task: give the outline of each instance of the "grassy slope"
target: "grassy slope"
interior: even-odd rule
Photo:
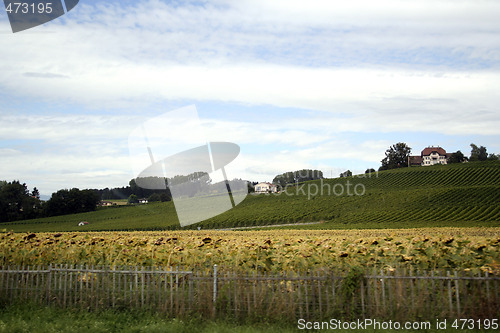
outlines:
[[[314,226],[308,226],[303,228],[393,228],[449,226],[500,226],[500,162],[485,162],[443,166],[417,167],[381,172],[370,177],[354,177],[308,182],[298,187],[290,187],[287,192],[280,195],[250,195],[236,208],[201,223],[202,228],[245,226],[304,221],[316,221],[323,220],[327,222]],[[124,230],[177,228],[178,223],[173,202],[131,207],[105,208],[95,212],[4,224],[0,228],[17,231]],[[364,195],[348,195],[347,188],[353,193],[355,185],[359,194],[365,189]],[[76,227],[77,223],[83,220],[91,222],[88,226]],[[343,189],[344,195],[336,195],[334,191],[338,194]],[[196,228],[198,224],[189,227]]]

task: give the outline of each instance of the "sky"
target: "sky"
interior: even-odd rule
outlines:
[[[43,25],[13,34],[5,11],[0,11],[0,180],[19,180],[47,195],[64,188],[108,188],[125,186],[137,175],[129,148],[129,137],[140,124],[173,111],[190,106],[196,108],[206,140],[234,142],[240,146],[240,155],[228,169],[230,176],[256,181],[271,181],[278,174],[299,169],[319,169],[328,177],[336,177],[346,169],[362,174],[367,168],[378,168],[387,148],[397,142],[406,142],[416,156],[427,146],[441,146],[449,152],[460,150],[468,157],[471,143],[487,147],[489,153],[500,153],[500,0],[409,0],[297,1],[293,0],[137,1],[82,1],[65,15]],[[174,134],[174,125],[164,130]]]

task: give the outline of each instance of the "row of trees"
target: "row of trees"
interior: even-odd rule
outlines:
[[[36,187],[30,192],[26,184],[17,180],[12,182],[0,181],[0,222],[7,222],[20,220],[37,218],[84,212],[95,210],[101,199],[94,190],[64,189],[52,194],[51,198],[46,202],[41,201],[39,192]]]
[[[143,198],[147,197],[155,193],[155,191],[147,189],[141,187],[136,184],[135,179],[131,179],[128,186],[113,188],[96,189],[95,191],[98,193],[102,200],[126,199],[132,194],[137,196]]]
[[[184,186],[187,197],[203,191],[205,187],[212,185],[211,180],[206,172],[195,172],[188,175],[178,175],[172,178],[156,177],[143,177],[130,180],[128,186],[124,187],[108,189],[108,188],[95,190],[103,200],[124,199],[132,197],[134,202],[136,198],[148,198],[148,201],[170,201],[172,196],[168,186],[177,186],[177,191],[181,191]]]
[[[96,191],[87,189],[85,190],[80,190],[76,188],[71,189],[63,189],[53,193],[51,197],[44,205],[45,216],[54,216],[86,212],[96,210],[97,205],[100,203],[100,198]]]
[[[323,173],[319,170],[303,169],[298,171],[288,172],[276,176],[273,180],[273,184],[279,185],[283,188],[288,184],[294,184],[306,181],[319,179],[323,179]]]

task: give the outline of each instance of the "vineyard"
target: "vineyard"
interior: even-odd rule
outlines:
[[[286,222],[313,221],[329,221],[318,228],[390,228],[436,226],[471,226],[475,225],[498,226],[500,221],[500,163],[472,164],[467,165],[454,165],[391,170],[375,174],[308,182],[288,189],[282,195],[254,196],[246,199],[239,207],[201,223],[204,227],[259,225]],[[361,184],[366,191],[361,195],[354,195],[354,189]],[[345,193],[350,186],[352,195]],[[342,188],[345,192],[338,196]]]
[[[500,228],[426,228],[428,229],[389,230],[299,231],[288,230],[235,232],[229,231],[112,232],[102,233],[19,233],[5,232],[0,235],[0,266],[18,265],[29,266],[53,264],[127,266],[181,266],[187,269],[211,270],[214,264],[242,273],[326,270],[343,269],[347,271],[356,266],[390,269],[402,268],[416,270],[464,270],[498,275],[500,271]]]
[[[440,227],[471,227],[475,226],[496,227],[500,226],[500,162],[474,163],[407,168],[385,171],[375,174],[333,179],[324,179],[288,187],[286,191],[276,195],[272,194],[248,195],[246,199],[233,209],[197,224],[185,227],[189,229],[206,229],[253,226],[287,223],[317,221],[326,222],[306,228],[335,229]],[[167,202],[136,206],[125,206],[102,208],[95,212],[62,216],[2,224],[2,228],[19,232],[127,230],[175,230],[180,228],[173,202]],[[78,227],[78,221],[88,221],[89,225]],[[357,189],[357,196],[353,189]]]

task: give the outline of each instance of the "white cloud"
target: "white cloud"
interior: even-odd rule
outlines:
[[[249,149],[238,169],[256,177],[270,177],[289,170],[326,166],[329,159],[356,160],[362,165],[379,161],[390,140],[378,137],[368,139],[367,133],[406,133],[497,136],[500,123],[498,87],[500,83],[499,1],[407,1],[393,0],[371,1],[225,1],[173,4],[153,0],[135,3],[130,7],[114,2],[99,3],[94,7],[81,3],[61,19],[25,32],[12,34],[5,21],[0,24],[0,41],[3,45],[0,82],[3,100],[0,106],[1,171],[4,176],[33,175],[55,190],[67,183],[71,186],[118,186],[128,179],[127,138],[132,129],[144,119],[138,115],[155,113],[163,104],[188,102],[265,105],[267,109],[304,109],[312,111],[308,118],[292,112],[280,123],[250,122],[244,113],[231,122],[220,116],[204,120],[210,139],[235,142]],[[48,105],[49,112],[30,111],[27,103]],[[98,110],[98,116],[85,114],[86,108]],[[356,133],[360,137],[342,137],[341,133]],[[69,105],[77,105],[79,111],[73,111]],[[50,112],[51,104],[57,111]]]
[[[104,103],[125,98],[138,99],[151,97],[169,100],[188,99],[203,101],[211,100],[255,104],[266,104],[281,107],[292,107],[352,114],[360,118],[376,116],[376,119],[367,119],[356,125],[362,127],[364,123],[373,129],[390,131],[395,123],[398,128],[408,126],[410,130],[418,122],[419,128],[430,128],[437,116],[450,122],[461,121],[470,112],[485,111],[497,116],[496,109],[500,101],[496,89],[500,84],[500,75],[496,72],[465,72],[447,73],[439,77],[425,72],[345,69],[316,69],[295,67],[249,66],[213,68],[176,66],[172,67],[140,67],[108,69],[102,77],[102,71],[89,72],[79,79],[67,79],[63,80],[20,78],[13,84],[24,87],[40,98],[49,95],[59,99],[69,98],[80,103]],[[496,134],[499,120],[476,117],[465,123],[468,133],[475,133],[479,127],[482,134]],[[464,132],[455,125],[443,129],[445,133]],[[12,83],[3,81],[3,87],[14,89]],[[404,116],[389,121],[395,113]]]

